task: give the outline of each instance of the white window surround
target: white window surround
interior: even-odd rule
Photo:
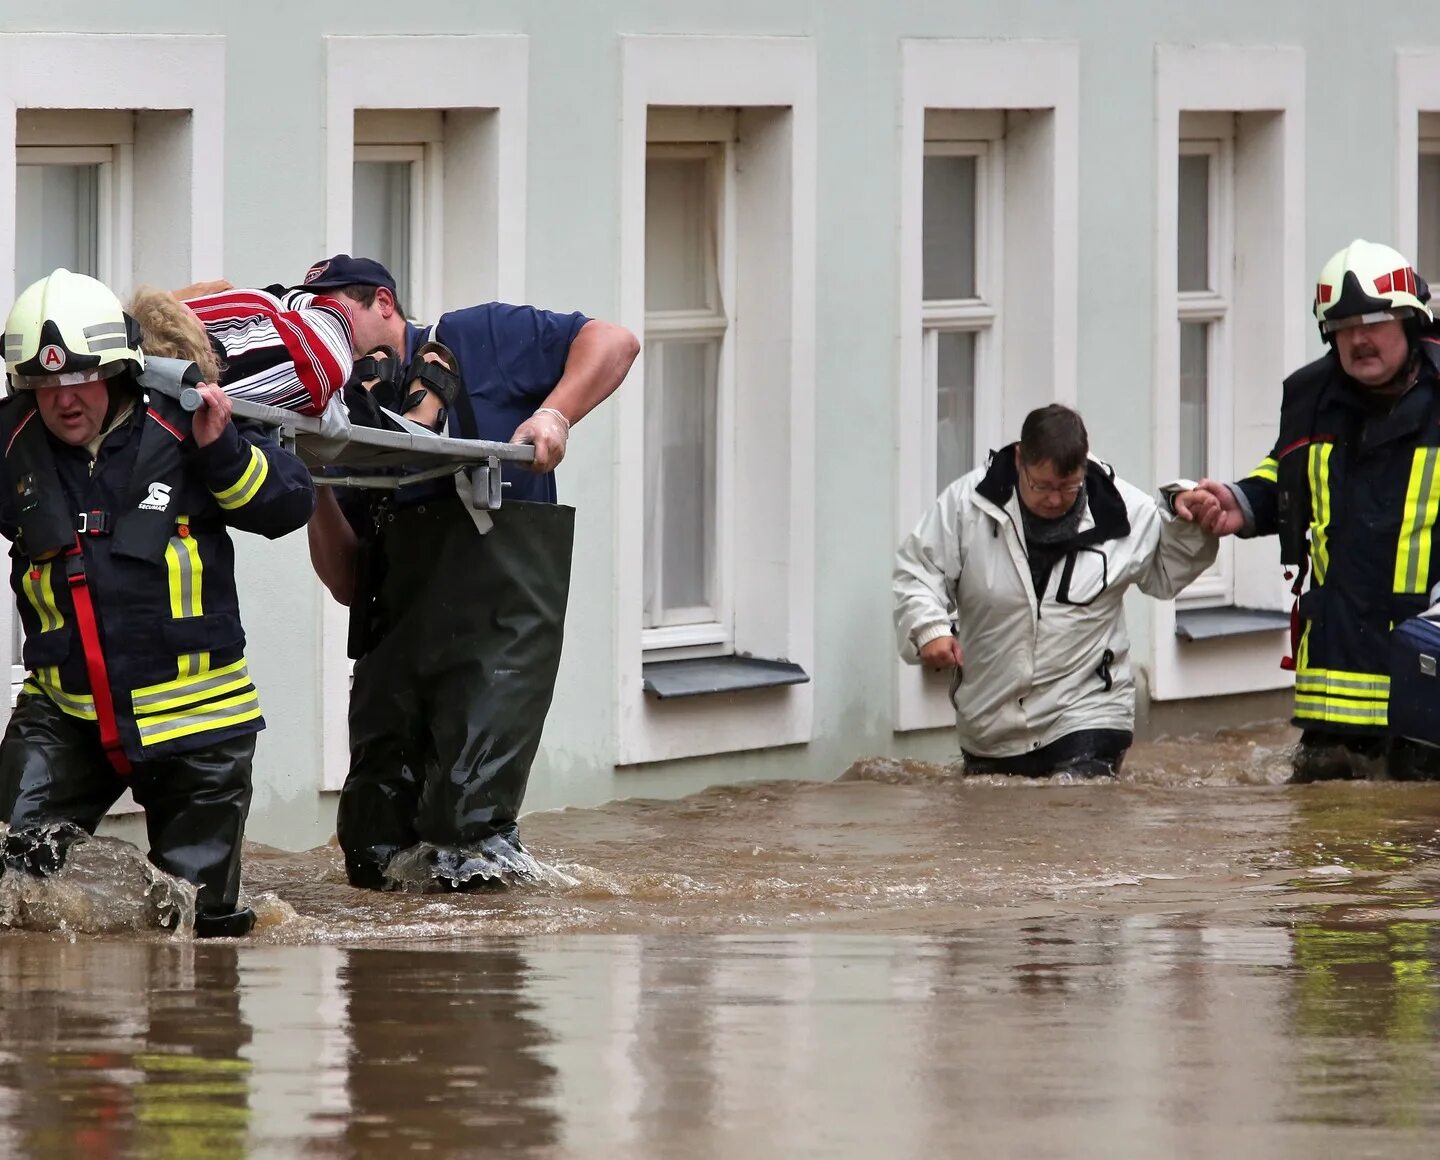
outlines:
[[[1177,290],[1178,163],[1183,114],[1219,113],[1233,116],[1235,124],[1233,224],[1237,256],[1228,337],[1236,382],[1245,382],[1246,406],[1234,408],[1230,447],[1234,476],[1245,474],[1269,454],[1275,440],[1283,379],[1305,362],[1311,286],[1305,263],[1305,195],[1304,148],[1305,62],[1303,50],[1292,47],[1188,47],[1161,45],[1156,47],[1156,229],[1154,409],[1155,420],[1154,473],[1157,482],[1179,475],[1179,296]],[[1157,701],[1289,687],[1294,679],[1279,663],[1288,647],[1287,634],[1277,631],[1188,643],[1175,637],[1175,603],[1149,600],[1155,659],[1148,690]],[[1234,544],[1235,604],[1246,608],[1289,609],[1289,601],[1273,537]]]
[[[22,150],[51,149],[50,160],[87,160],[108,153],[110,191],[105,208],[111,234],[100,256],[102,273],[121,296],[139,279],[180,286],[223,269],[224,39],[212,36],[154,36],[0,33],[0,222],[12,223],[0,231],[0,283],[13,287],[16,268],[16,167]],[[13,641],[13,603],[0,600],[0,641]],[[26,160],[43,160],[45,155],[27,152]],[[134,808],[127,797],[118,812]],[[21,658],[9,657],[13,673]],[[6,701],[0,724],[10,716]]]
[[[1397,112],[1396,145],[1397,213],[1396,248],[1413,261],[1418,261],[1418,166],[1420,151],[1433,151],[1421,142],[1430,136],[1428,129],[1422,135],[1422,115],[1431,114],[1424,119],[1433,123],[1433,115],[1440,114],[1440,49],[1424,50],[1402,50],[1396,53],[1396,90]],[[1440,271],[1420,270],[1421,274],[1432,281],[1432,293],[1438,292],[1434,282],[1440,282]]]
[[[622,36],[620,322],[638,334],[645,330],[644,256],[647,131],[652,107],[737,109],[741,124],[739,150],[748,152],[751,180],[738,182],[736,216],[735,453],[734,539],[746,552],[735,568],[735,652],[799,663],[813,678],[815,306],[816,59],[813,41],[799,37]],[[723,697],[690,697],[661,702],[645,694],[642,683],[644,399],[639,387],[617,393],[616,542],[616,764],[623,765],[807,742],[813,726],[813,685],[805,684]],[[776,178],[767,192],[757,187],[764,172]],[[644,383],[644,366],[636,365],[629,382]]]
[[[434,313],[493,300],[524,301],[528,98],[528,38],[517,35],[326,36],[325,45],[327,135],[325,147],[326,254],[351,251],[353,170],[357,110],[372,127],[387,123],[380,111],[393,111],[392,132],[404,135],[414,110],[444,111],[445,146],[443,174],[430,183],[420,269],[424,272],[419,304],[403,304],[414,314],[421,304]],[[348,612],[321,589],[319,594],[321,651],[320,674],[322,790],[341,789],[349,766],[348,709],[351,664],[345,656]],[[438,260],[441,253],[464,253],[467,260],[446,266]]]
[[[939,110],[991,111],[995,137],[1004,134],[1002,223],[988,234],[1006,239],[995,260],[999,283],[998,317],[1003,325],[1007,300],[1024,306],[1025,317],[1043,320],[1034,327],[1035,339],[1007,345],[997,331],[999,400],[986,399],[977,369],[976,441],[985,451],[1002,443],[1032,408],[1054,401],[1075,402],[1078,343],[1078,181],[1079,47],[1071,42],[906,39],[901,42],[900,258],[898,432],[895,544],[908,535],[934,497],[934,397],[926,388],[922,266],[923,182],[927,111],[934,131]],[[946,682],[895,659],[894,728],[899,731],[954,726]]]

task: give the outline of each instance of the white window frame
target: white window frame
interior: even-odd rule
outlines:
[[[1275,441],[1283,379],[1306,361],[1313,282],[1306,269],[1304,135],[1306,84],[1304,50],[1288,46],[1226,47],[1158,45],[1155,50],[1156,104],[1154,151],[1156,170],[1154,409],[1154,480],[1161,483],[1179,476],[1179,296],[1177,264],[1179,142],[1187,135],[1183,127],[1217,115],[1234,124],[1234,192],[1230,205],[1236,254],[1226,327],[1233,380],[1245,385],[1244,407],[1231,406],[1228,431],[1214,433],[1228,439],[1233,474],[1245,474],[1268,455]],[[1177,601],[1147,601],[1152,645],[1149,693],[1154,701],[1286,688],[1294,678],[1278,664],[1288,644],[1283,629],[1191,643],[1175,637]],[[1272,538],[1233,543],[1234,605],[1248,608],[1288,610],[1289,601]]]
[[[656,338],[720,339],[716,410],[714,619],[643,628],[640,646],[646,659],[683,659],[734,653],[734,606],[735,562],[733,548],[733,477],[735,456],[733,328],[729,313],[735,298],[735,230],[734,151],[729,141],[675,140],[689,134],[661,131],[661,138],[647,140],[647,162],[656,156],[710,161],[710,182],[718,236],[715,277],[720,299],[717,310],[646,312],[643,341],[647,345]],[[659,587],[661,569],[657,559],[649,581]],[[727,118],[732,134],[734,118]]]
[[[1440,157],[1440,111],[1420,113],[1417,147],[1417,164],[1422,157]],[[1401,251],[1421,268],[1422,277],[1440,283],[1440,262],[1434,272],[1423,268],[1424,256],[1419,251],[1418,171],[1417,170],[1416,189],[1416,241],[1410,250]],[[1432,296],[1440,293],[1440,287],[1432,283],[1431,288]],[[1440,222],[1437,222],[1437,234],[1440,234]],[[1438,305],[1432,301],[1432,310]]]
[[[432,255],[438,247],[442,231],[443,209],[430,204],[428,193],[432,183],[429,179],[429,169],[439,161],[430,155],[441,147],[437,144],[364,144],[356,143],[353,162],[406,163],[409,188],[409,218],[406,222],[410,284],[402,289],[401,302],[414,318],[432,317],[430,298],[434,297],[427,275],[437,266]]]
[[[133,233],[131,198],[132,149],[129,140],[105,145],[18,145],[15,152],[16,166],[99,166],[97,210],[97,278],[108,285],[114,285],[122,271],[127,279],[131,268],[131,240]]]
[[[1213,479],[1233,478],[1234,374],[1230,319],[1233,294],[1234,244],[1233,210],[1234,190],[1234,143],[1233,118],[1224,113],[1182,118],[1178,156],[1208,156],[1208,244],[1207,267],[1211,288],[1205,291],[1176,291],[1178,324],[1199,323],[1207,325],[1207,474]],[[1184,607],[1233,606],[1235,589],[1233,537],[1222,540],[1215,563],[1176,599]],[[1177,360],[1176,391],[1180,386]]]
[[[781,179],[768,201],[760,198],[754,166],[735,192],[736,297],[732,315],[736,429],[733,478],[754,501],[742,502],[738,490],[728,518],[737,547],[734,652],[795,662],[814,678],[814,500],[816,61],[814,41],[801,37],[623,36],[620,128],[621,196],[620,322],[639,335],[644,332],[645,163],[652,111],[732,109],[742,130],[736,147],[758,167],[773,167]],[[617,431],[615,485],[616,765],[626,765],[806,742],[812,734],[814,691],[809,683],[721,698],[705,696],[658,701],[643,690],[644,476],[644,408],[644,350],[625,389],[616,394],[613,413]]]
[[[938,484],[937,492],[952,481],[938,479],[938,414],[939,340],[941,333],[970,333],[976,336],[973,373],[975,422],[970,456],[975,466],[983,463],[987,449],[997,445],[1002,436],[1000,417],[1001,371],[999,354],[1003,349],[1003,325],[999,305],[1003,300],[1003,227],[1004,179],[1003,140],[998,136],[984,140],[977,135],[974,139],[948,140],[926,137],[924,156],[966,156],[976,158],[975,239],[975,297],[963,299],[925,299],[922,303],[923,374],[925,395],[924,422],[925,478]]]
[[[1396,53],[1396,104],[1397,120],[1395,169],[1397,177],[1397,249],[1413,261],[1418,261],[1418,164],[1420,153],[1440,152],[1440,139],[1435,135],[1440,123],[1440,49],[1405,49]],[[1440,273],[1421,269],[1421,275],[1440,283]],[[1432,282],[1432,293],[1440,292]]]
[[[894,543],[898,545],[936,499],[936,400],[933,356],[927,356],[927,310],[923,297],[923,174],[927,140],[981,140],[990,142],[990,173],[977,198],[977,286],[996,310],[989,344],[976,343],[976,463],[983,466],[987,452],[1015,436],[1026,413],[1049,402],[1075,403],[1077,391],[1079,272],[1079,47],[1072,42],[906,39],[901,42],[901,112],[898,391],[898,462],[894,500]],[[955,717],[946,681],[894,659],[893,726],[896,732],[954,727]],[[1022,344],[1003,341],[1008,301],[1031,321],[1043,319],[1036,336]],[[1002,214],[1002,222],[980,222],[984,212]]]
[[[413,315],[425,308],[424,321],[434,321],[443,311],[495,300],[524,302],[528,94],[528,37],[518,35],[423,35],[415,36],[325,36],[326,117],[325,160],[325,254],[351,252],[356,116],[360,111],[387,136],[384,143],[368,133],[360,145],[416,143],[413,126],[418,115],[446,117],[443,165],[436,136],[426,132],[423,246],[423,287],[419,303],[402,303]],[[349,613],[317,585],[320,650],[320,788],[326,792],[342,788],[349,767],[348,704],[352,664],[345,655]],[[464,253],[467,260],[442,266],[440,253]]]

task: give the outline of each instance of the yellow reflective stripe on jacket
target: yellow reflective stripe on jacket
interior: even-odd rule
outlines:
[[[1402,526],[1397,548],[1393,591],[1400,594],[1428,593],[1432,530],[1440,510],[1440,488],[1437,484],[1437,466],[1440,462],[1440,447],[1420,447],[1415,450],[1407,489]]]
[[[261,716],[258,694],[252,685],[244,693],[185,711],[157,715],[136,720],[142,746],[154,745],[191,735],[223,729],[257,719]]]
[[[1377,674],[1318,669],[1296,672],[1295,715],[1300,718],[1335,724],[1384,727],[1388,722],[1389,677]]]
[[[198,616],[204,612],[202,597],[203,566],[196,538],[188,534],[183,536],[178,533],[170,538],[165,551],[165,556],[169,588],[171,615],[176,619]],[[188,516],[177,517],[177,525],[188,528]]]
[[[226,510],[233,510],[243,506],[252,500],[261,488],[268,474],[269,467],[267,458],[257,447],[250,445],[250,462],[238,481],[230,487],[218,492],[213,493],[220,506]]]
[[[1308,469],[1312,509],[1310,533],[1311,539],[1311,563],[1315,585],[1323,584],[1328,568],[1328,537],[1327,530],[1331,512],[1330,493],[1330,460],[1333,443],[1319,443],[1309,446]]]
[[[52,560],[25,569],[22,578],[24,592],[39,616],[42,633],[63,627],[65,620],[55,601],[52,576]]]
[[[30,674],[22,686],[22,691],[45,696],[64,712],[72,716],[91,721],[97,720],[93,697],[87,694],[68,694],[61,686],[58,666],[38,668]]]
[[[132,692],[132,705],[136,719],[169,710],[174,710],[246,689],[254,691],[248,672],[248,666],[244,658],[215,670],[209,670],[208,665],[189,672],[182,671],[193,667],[195,658],[191,655],[180,658],[181,675],[174,680],[137,689]]]
[[[1272,457],[1267,457],[1255,468],[1249,474],[1246,478],[1257,478],[1273,483],[1278,481],[1278,462]]]

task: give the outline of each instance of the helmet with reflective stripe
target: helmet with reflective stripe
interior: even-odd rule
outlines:
[[[1388,246],[1357,239],[1331,257],[1322,270],[1317,283],[1314,310],[1322,336],[1328,338],[1335,330],[1389,320],[1417,317],[1429,322],[1434,319],[1426,303],[1429,297],[1428,287],[1405,257]]]
[[[139,325],[125,313],[116,295],[96,279],[61,268],[28,286],[14,302],[4,328],[3,349],[5,366],[13,389],[28,389],[101,381],[129,371],[138,373],[144,366]]]

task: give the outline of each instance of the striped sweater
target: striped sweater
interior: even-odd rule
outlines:
[[[337,298],[275,287],[270,290],[238,289],[192,299],[188,302],[207,331],[222,360],[221,387],[233,397],[314,415],[320,415],[331,396],[343,388],[353,367],[351,317],[346,305]]]

